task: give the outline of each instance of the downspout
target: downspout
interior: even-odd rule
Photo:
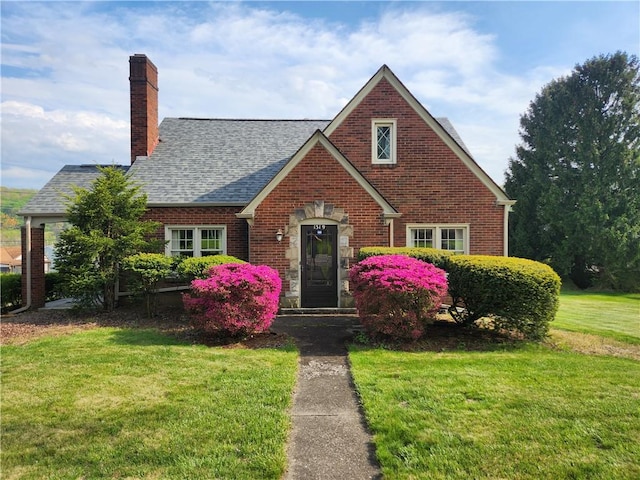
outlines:
[[[383,214],[383,221],[385,225],[389,227],[388,230],[389,240],[388,238],[389,247],[394,247],[395,228],[395,224],[394,220],[397,218],[400,218],[401,214],[396,212],[388,212]]]
[[[503,246],[504,244],[503,252],[503,256],[508,257],[509,255],[509,244],[508,246],[509,238],[509,214],[511,210],[511,204],[505,204],[504,206],[505,210],[504,215],[503,238]]]
[[[32,280],[31,276],[32,270],[31,260],[32,254],[32,245],[31,230],[32,216],[27,216],[25,223],[26,259],[26,297],[27,295],[25,306],[10,312],[12,314],[16,314],[21,313],[31,308],[32,300]],[[24,272],[22,272],[23,276]]]
[[[250,264],[252,260],[251,255],[251,242],[252,226],[253,222],[248,219],[247,220],[247,226],[248,224],[247,233],[247,251],[248,261]]]

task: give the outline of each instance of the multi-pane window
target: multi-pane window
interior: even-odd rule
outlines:
[[[433,228],[414,228],[410,230],[411,240],[411,246],[416,247],[422,247],[433,248]]]
[[[452,251],[456,253],[465,253],[464,236],[465,229],[461,228],[441,228],[440,231],[441,236],[440,249]]]
[[[226,252],[226,232],[224,227],[220,226],[177,226],[175,227],[167,226],[165,237],[168,241],[166,249],[168,255],[173,256],[177,256],[196,257],[223,254]]]
[[[187,256],[191,257],[194,256],[194,231],[191,229],[175,229],[171,231],[171,238],[170,242],[171,256]]]
[[[392,119],[372,120],[372,162],[380,164],[391,164],[396,163],[396,120]]]
[[[387,125],[378,125],[377,128],[377,160],[385,160],[389,161],[391,158],[391,126]]]
[[[205,256],[221,254],[223,249],[222,246],[222,229],[217,228],[213,229],[200,229],[201,239],[200,248],[201,256]]]
[[[433,248],[451,251],[457,254],[469,253],[468,242],[468,225],[427,225],[413,224],[407,226],[407,246],[412,247],[422,247]]]

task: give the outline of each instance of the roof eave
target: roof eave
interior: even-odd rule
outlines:
[[[395,209],[356,168],[335,146],[322,131],[317,130],[293,156],[262,190],[251,200],[243,210],[235,215],[239,218],[243,218],[250,222],[254,218],[255,210],[270,193],[274,189],[308,153],[316,144],[321,144],[342,166],[363,189],[368,192],[371,196],[382,209],[384,215],[390,218],[398,213]]]
[[[248,202],[149,202],[147,204],[147,208],[168,208],[205,207],[236,207],[240,208],[245,206]]]

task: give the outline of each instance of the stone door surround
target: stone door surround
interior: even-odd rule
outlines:
[[[321,223],[338,224],[338,273],[339,295],[338,308],[350,308],[354,304],[349,291],[348,272],[350,262],[354,257],[354,250],[349,245],[349,240],[353,235],[353,226],[349,225],[349,218],[344,209],[335,206],[322,200],[316,200],[303,206],[305,207],[296,208],[289,218],[289,223],[285,227],[285,234],[289,239],[289,245],[286,250],[286,257],[290,262],[284,278],[289,282],[289,289],[285,291],[283,308],[300,308],[300,224]]]

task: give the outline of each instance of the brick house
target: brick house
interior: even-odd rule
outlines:
[[[362,246],[425,246],[472,254],[507,255],[508,212],[514,201],[477,165],[447,118],[434,118],[387,67],[383,65],[332,120],[250,120],[167,118],[158,124],[158,76],[156,66],[144,55],[130,56],[131,118],[131,166],[122,166],[148,196],[148,218],[163,223],[156,236],[167,241],[166,254],[196,256],[224,253],[279,269],[283,282],[282,305],[286,307],[350,307],[347,271]],[[30,288],[33,307],[43,302],[36,286],[40,284],[37,261],[43,241],[44,223],[63,220],[65,210],[59,195],[73,184],[87,187],[96,176],[96,166],[66,166],[31,200],[22,213],[28,226],[23,235],[23,257],[35,262],[23,282],[23,299]]]
[[[0,273],[15,273],[20,274],[22,271],[22,251],[21,246],[0,246]],[[51,266],[51,262],[45,254],[44,261],[44,273],[49,273]]]

